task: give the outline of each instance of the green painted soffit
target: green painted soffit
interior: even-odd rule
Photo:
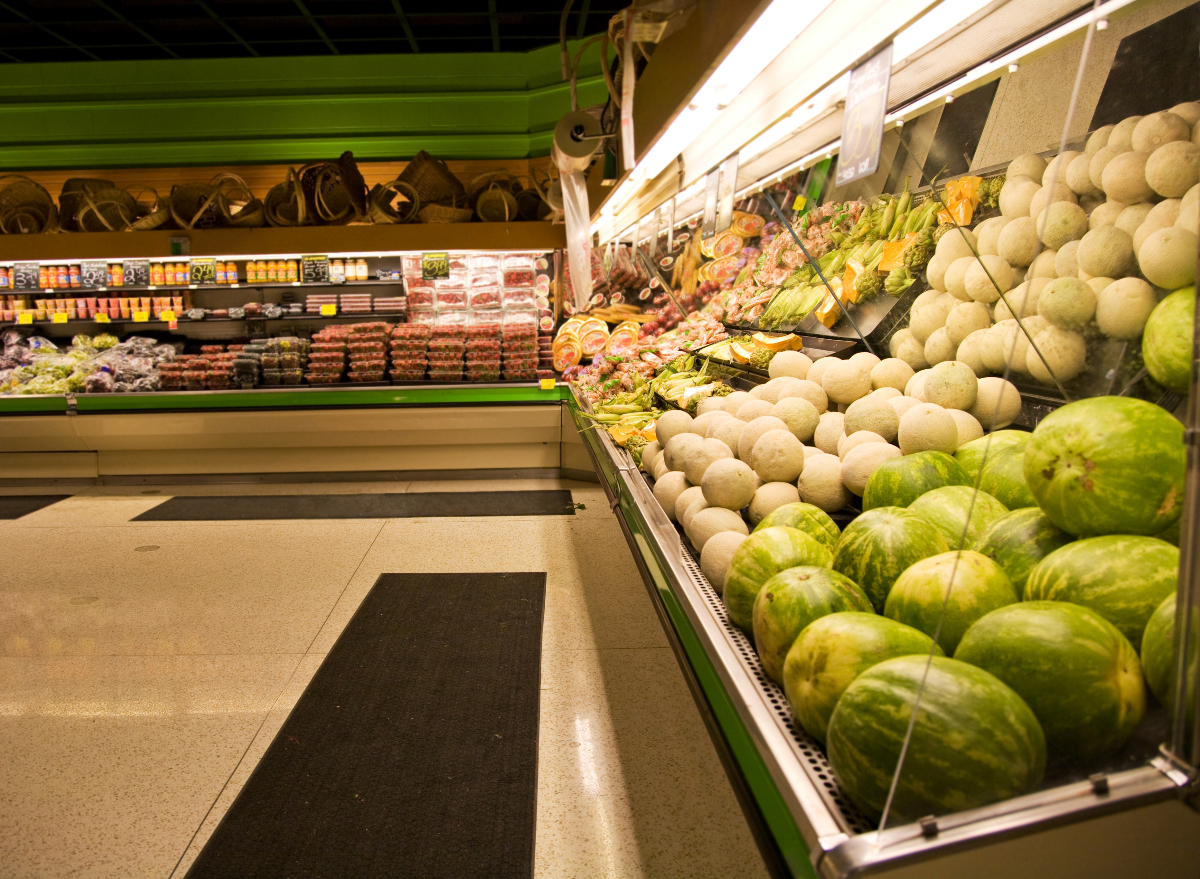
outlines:
[[[447,160],[524,158],[549,154],[554,124],[570,107],[569,86],[562,82],[558,48],[552,45],[529,53],[493,53],[14,64],[6,65],[0,87],[0,168],[11,170],[301,162],[335,156],[349,148],[362,161],[404,160],[422,149]],[[600,70],[597,45],[586,52],[579,71],[578,96],[581,107],[604,102],[608,96]]]

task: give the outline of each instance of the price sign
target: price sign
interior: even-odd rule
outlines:
[[[555,388],[556,380],[554,379],[544,379],[546,378],[540,380],[540,390],[552,390]]]
[[[189,285],[216,285],[216,279],[215,258],[193,258],[190,264]]]
[[[94,317],[95,322],[105,324],[111,323],[111,320],[108,314],[104,313],[97,313]]]
[[[445,279],[450,277],[448,252],[432,252],[430,253],[422,253],[422,279],[426,281]]]
[[[322,304],[320,307],[320,314],[323,316],[336,316],[337,312],[337,306],[334,304]]]
[[[327,255],[303,255],[301,262],[301,273],[300,280],[304,283],[321,283],[329,281],[329,261]]]
[[[34,312],[30,311],[19,312],[17,316],[17,323],[23,325],[31,325],[34,321]]]
[[[12,272],[12,289],[17,290],[36,290],[40,288],[39,275],[39,264],[35,262],[15,263]]]
[[[133,322],[138,323],[149,322],[149,312],[145,311],[136,311],[132,313]]]
[[[835,183],[840,188],[855,180],[875,173],[878,169],[892,62],[893,46],[890,44],[851,72],[844,114],[841,146]]]
[[[172,322],[176,320],[176,313],[172,310],[163,310],[160,315],[160,319],[163,321]]]
[[[150,285],[150,275],[149,260],[124,260],[124,280],[126,286],[131,286],[146,287]]]
[[[85,289],[105,288],[108,281],[108,264],[102,260],[85,260],[81,262],[80,277],[81,287]]]
[[[63,324],[67,323],[68,319],[68,314],[61,312],[52,315],[52,323],[57,324]]]

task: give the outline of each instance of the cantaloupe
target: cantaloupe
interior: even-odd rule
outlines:
[[[821,415],[821,420],[814,434],[813,444],[824,452],[836,456],[839,443],[844,435],[844,413],[828,412]]]
[[[1191,284],[1196,280],[1197,235],[1179,226],[1158,229],[1146,238],[1138,252],[1138,265],[1146,279],[1157,286],[1169,290],[1174,290]]]
[[[1148,318],[1158,301],[1150,284],[1139,278],[1131,277],[1118,280],[1108,285],[1097,295],[1096,322],[1101,332],[1110,338],[1121,340],[1132,340],[1140,337]]]
[[[828,397],[820,385],[809,378],[790,385],[780,393],[780,402],[790,397],[795,397],[807,400],[817,409],[819,415],[828,409]]]
[[[814,360],[813,364],[809,369],[806,380],[816,382],[820,387],[824,373],[838,359],[831,356],[826,356]]]
[[[1037,306],[1042,292],[1051,279],[1043,277],[1033,277],[1006,293],[1002,301],[995,303],[993,319],[994,324],[1013,317],[1027,317],[1037,313]]]
[[[1169,111],[1160,111],[1144,116],[1134,128],[1131,139],[1131,146],[1134,151],[1152,152],[1167,143],[1175,141],[1190,141],[1191,127],[1184,119]]]
[[[888,460],[902,456],[902,451],[893,444],[878,442],[871,442],[858,445],[848,452],[842,461],[841,471],[843,483],[850,492],[861,497],[871,476],[879,466]]]
[[[766,482],[793,482],[800,476],[804,466],[803,444],[788,429],[775,429],[765,432],[755,443],[752,454],[753,469]]]
[[[737,410],[748,400],[753,399],[748,392],[742,391],[735,391],[723,398],[724,402],[723,408],[726,412],[736,415]]]
[[[1021,396],[1015,385],[1002,378],[996,377],[980,378],[975,406],[970,409],[970,414],[977,419],[983,428],[989,430],[999,430],[1011,424],[1019,415],[1021,407]]]
[[[1028,177],[1020,176],[1014,177],[1010,176],[1002,186],[998,202],[1002,215],[1011,218],[1016,218],[1029,216],[1031,202],[1041,187],[1037,181]]]
[[[1115,126],[1110,124],[1098,129],[1090,135],[1085,147],[1085,154],[1092,155],[1100,149],[1107,145],[1109,137]]]
[[[736,455],[738,448],[741,434],[747,423],[732,416],[713,425],[709,438],[717,440],[723,443]]]
[[[795,437],[802,442],[810,442],[814,432],[819,422],[820,414],[816,408],[809,400],[798,397],[784,397],[772,409],[771,415],[782,420]]]
[[[939,301],[926,306],[915,312],[910,320],[910,329],[915,340],[923,345],[928,339],[934,330],[944,326],[949,309]]]
[[[871,390],[870,367],[865,366],[862,362],[855,363],[850,360],[834,360],[824,373],[821,383],[823,388],[831,401],[841,404],[848,404],[868,394]]]
[[[882,361],[871,370],[872,389],[893,388],[901,392],[914,373],[914,368],[904,361],[894,356]]]
[[[1075,256],[1078,269],[1082,270],[1093,276],[1119,278],[1129,274],[1134,265],[1133,243],[1131,236],[1121,229],[1111,224],[1094,228],[1087,232],[1080,241]]]
[[[873,431],[860,430],[850,434],[844,434],[838,444],[838,457],[844,462],[847,455],[857,446],[868,443],[888,443],[883,437]]]
[[[1148,186],[1161,196],[1168,198],[1180,198],[1200,180],[1200,147],[1187,140],[1176,140],[1165,144],[1155,149],[1146,162],[1145,175]]]
[[[849,358],[849,362],[865,367],[868,372],[882,360],[874,353],[867,351],[863,351],[855,354]]]
[[[684,473],[680,471],[669,471],[656,481],[653,490],[654,497],[667,515],[674,521],[676,500],[691,484],[687,479]]]
[[[1115,281],[1114,278],[1100,277],[1091,277],[1086,281],[1098,297],[1100,293]]]
[[[1056,327],[1071,330],[1080,330],[1090,322],[1096,310],[1097,300],[1095,293],[1087,283],[1075,277],[1064,277],[1056,279],[1047,285],[1039,300],[1039,314]]]
[[[838,511],[845,507],[848,500],[848,496],[843,484],[841,472],[841,462],[835,454],[817,454],[807,458],[804,472],[798,481],[798,488],[801,500],[830,513]]]
[[[674,507],[674,521],[684,522],[684,516],[691,504],[698,500],[703,500],[703,493],[700,485],[691,485],[682,492],[677,498]]]
[[[903,361],[915,370],[926,368],[928,363],[924,355],[924,344],[911,335],[902,341],[896,352],[896,358]]]
[[[676,434],[690,432],[693,421],[692,415],[682,410],[668,410],[659,417],[656,423],[656,439],[665,446]]]
[[[1003,216],[999,216],[982,221],[974,229],[977,241],[977,248],[980,254],[998,254],[997,245],[1000,232],[1010,219]],[[927,276],[930,268],[927,266]]]
[[[766,400],[759,398],[755,398],[748,401],[737,410],[736,417],[744,421],[749,422],[761,416],[771,414],[772,408],[774,404]]]
[[[1040,252],[1028,268],[1025,275],[1027,280],[1040,279],[1048,280],[1057,277],[1055,265],[1057,256],[1057,250],[1047,247]]]
[[[1103,174],[1107,166],[1115,157],[1123,152],[1110,146],[1105,146],[1092,155],[1089,162],[1089,180],[1097,190],[1105,191],[1103,183]]]
[[[718,409],[699,413],[695,416],[692,427],[693,432],[703,437],[707,437],[713,423],[721,418],[732,417],[722,409]]]
[[[1175,225],[1179,217],[1181,202],[1180,198],[1168,198],[1153,207],[1135,233],[1133,237],[1133,249],[1135,253],[1139,250],[1142,243],[1151,233],[1161,228]]]
[[[1106,146],[1118,152],[1125,152],[1133,149],[1132,142],[1133,132],[1143,116],[1132,116],[1125,119],[1115,125],[1110,133]]]
[[[1168,109],[1168,112],[1172,113],[1182,118],[1189,128],[1189,137],[1191,127],[1195,125],[1200,119],[1200,102],[1185,102],[1174,106]]]
[[[906,386],[904,395],[918,399],[924,402],[923,389],[924,382],[929,373],[929,367],[915,373],[913,377]]]
[[[843,428],[849,437],[859,431],[869,431],[879,435],[886,443],[895,440],[899,425],[899,418],[894,408],[889,405],[887,399],[871,394],[851,404],[844,415]]]
[[[683,471],[692,485],[699,485],[705,472],[712,463],[720,459],[733,457],[732,451],[722,441],[715,439],[703,439],[698,443],[692,444],[685,450],[683,460]]]
[[[662,449],[661,443],[656,439],[645,446],[642,451],[640,469],[644,472],[653,474],[651,468],[656,456],[661,453]]]
[[[772,378],[759,387],[763,388],[758,398],[768,401],[773,404],[778,401],[783,390],[788,387],[794,382],[800,381],[800,379],[790,376],[779,376],[781,377]]]
[[[981,301],[958,303],[947,315],[945,327],[950,342],[956,348],[972,332],[989,327],[992,322],[987,306]],[[1011,282],[1011,269],[1009,269],[1010,280]]]
[[[1011,161],[1006,172],[1008,178],[1023,176],[1037,181],[1041,180],[1047,166],[1046,160],[1034,153],[1025,153]]]
[[[987,333],[987,329],[975,330],[961,342],[956,351],[955,359],[966,364],[973,370],[977,377],[987,376],[990,372],[983,358],[983,346]]]
[[[955,227],[944,234],[938,242],[935,249],[935,253],[948,263],[952,263],[955,259],[973,255],[977,247],[977,240],[973,232],[961,227]]]
[[[1102,188],[1108,197],[1129,204],[1147,201],[1155,195],[1146,180],[1146,165],[1151,153],[1139,151],[1130,151],[1116,156],[1105,166],[1102,176]]]
[[[716,461],[707,469],[701,484],[705,500],[713,507],[721,507],[731,510],[740,510],[750,502],[758,486],[754,471],[743,461],[730,458]]]
[[[1006,292],[1013,287],[1013,274],[1010,264],[1000,255],[982,255],[968,267],[964,277],[964,285],[967,295],[977,303],[990,303],[1000,299],[1000,294]]]
[[[1052,197],[1048,185],[1044,185],[1032,199],[1030,205],[1030,216],[1036,217],[1052,202],[1068,202],[1076,205],[1078,201],[1076,194],[1060,179]]]
[[[710,507],[710,505],[702,494],[698,499],[694,497],[686,506],[685,510],[679,518],[679,524],[683,526],[685,534],[690,534],[691,521],[699,512]],[[679,505],[677,501],[677,509],[679,509]]]
[[[747,525],[738,513],[730,509],[714,506],[701,511],[693,517],[688,535],[697,551],[703,554],[703,549],[710,539],[723,532],[749,533]]]
[[[748,536],[736,531],[720,532],[711,537],[705,545],[700,560],[701,569],[717,593],[722,594],[733,555]]]
[[[1083,155],[1082,151],[1066,150],[1051,159],[1047,164],[1041,179],[1042,187],[1047,187],[1054,183],[1064,183],[1066,170],[1074,159]]]
[[[674,435],[663,446],[665,460],[669,468],[674,471],[683,471],[686,453],[692,446],[704,443],[704,438],[695,433],[687,432]]]
[[[901,419],[898,435],[898,444],[902,452],[906,455],[922,451],[941,451],[951,455],[957,448],[958,428],[953,418],[943,407],[928,403],[923,403],[909,409]]]
[[[944,278],[946,269],[948,265],[945,261],[941,260],[935,253],[930,259],[925,268],[926,276],[929,285],[932,289],[945,292],[945,282]]]
[[[869,397],[880,399],[886,401],[903,395],[902,390],[891,387],[883,387],[873,390]]]
[[[1092,158],[1091,154],[1080,154],[1073,159],[1066,169],[1064,181],[1069,188],[1079,196],[1093,196],[1102,195],[1101,190],[1093,183],[1089,172]]]
[[[957,443],[959,447],[980,438],[985,434],[978,420],[967,412],[955,409],[948,409],[947,412],[954,418],[958,432]]]
[[[1036,222],[1032,217],[1024,216],[1009,221],[1001,231],[997,243],[998,255],[1012,266],[1030,266],[1040,248]]]
[[[1051,326],[1038,333],[1026,356],[1027,371],[1042,384],[1053,384],[1056,378],[1059,383],[1069,382],[1084,370],[1086,363],[1086,345],[1082,336],[1073,331]]]
[[[652,463],[650,470],[651,475],[656,482],[669,472],[671,472],[665,461],[665,453],[661,450],[655,458]]]
[[[1121,202],[1107,201],[1094,208],[1089,215],[1089,229],[1094,229],[1106,225],[1114,225],[1122,212],[1128,205]]]
[[[974,403],[977,394],[978,380],[973,370],[967,364],[951,360],[932,367],[923,385],[924,398],[930,403],[949,409],[969,410]]]
[[[1053,203],[1038,214],[1036,222],[1039,235],[1046,247],[1057,250],[1070,241],[1081,239],[1088,230],[1088,218],[1084,211],[1075,203],[1063,201]]]
[[[768,414],[748,422],[741,432],[738,442],[737,457],[754,469],[753,451],[760,437],[768,431],[778,429],[790,432],[787,423],[775,416]]]
[[[1125,207],[1117,217],[1114,225],[1129,235],[1131,239],[1148,216],[1154,205],[1148,202],[1138,202]]]
[[[768,374],[772,379],[785,376],[800,379],[805,379],[813,362],[807,355],[800,351],[786,350],[778,352],[772,357],[768,366]]]
[[[966,292],[965,281],[966,273],[976,261],[974,255],[957,259],[947,268],[944,277],[944,283],[948,293],[957,300],[969,301],[971,296]]]
[[[1078,270],[1076,255],[1079,245],[1079,241],[1070,241],[1059,248],[1055,256],[1054,269],[1057,277],[1076,277]]]
[[[931,366],[953,358],[956,346],[951,343],[946,327],[942,327],[934,331],[926,342],[924,351],[925,359]]]
[[[902,396],[894,398],[888,400],[888,402],[896,411],[900,419],[910,409],[924,401],[912,397]]]
[[[770,513],[782,506],[799,502],[799,493],[796,485],[791,482],[768,482],[757,489],[747,509],[747,514],[752,525],[756,525]]]

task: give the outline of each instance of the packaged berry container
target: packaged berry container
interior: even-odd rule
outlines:
[[[345,353],[338,351],[315,351],[310,354],[308,359],[310,363],[335,363],[342,364],[345,360]]]
[[[522,314],[522,312],[506,312],[503,333],[504,341],[519,339],[533,339],[537,337],[538,333],[536,322],[515,319],[509,320],[514,316]]]
[[[474,288],[479,287],[495,287],[499,285],[500,276],[498,270],[494,269],[471,270],[469,285]]]
[[[301,365],[301,358],[298,352],[287,352],[279,354],[279,365],[281,369],[298,369]]]
[[[435,296],[435,304],[438,309],[453,308],[466,308],[468,305],[468,296],[466,288],[458,288],[454,289],[437,289]]]
[[[480,372],[473,372],[468,370],[465,374],[465,381],[484,383],[498,382],[500,379],[500,375],[499,371]]]
[[[435,298],[435,290],[431,287],[410,287],[409,286],[407,293],[409,308],[433,307]]]
[[[504,286],[502,293],[502,301],[505,307],[517,305],[525,306],[528,305],[536,305],[536,297],[532,287],[516,287]]]
[[[498,354],[501,348],[501,344],[499,338],[468,338],[465,347],[469,357],[471,352],[494,352]]]
[[[535,259],[534,255],[526,253],[512,253],[503,255],[502,264],[503,270],[524,269],[534,270],[535,266]]]
[[[211,371],[207,373],[206,386],[208,390],[228,390],[234,387],[235,382],[233,373],[227,373],[223,371]]]
[[[433,325],[432,340],[445,339],[457,339],[465,341],[466,326],[465,322],[454,322],[440,323]],[[467,312],[460,312],[463,318],[467,317]]]
[[[532,380],[537,377],[535,369],[512,369],[506,368],[504,371],[504,377],[508,380]]]
[[[463,364],[463,359],[461,355],[450,354],[448,355],[431,355],[428,362],[430,370],[437,369],[442,369],[461,368]]]
[[[352,336],[357,335],[371,335],[380,333],[387,334],[392,328],[387,322],[369,322],[367,323],[355,324],[350,327],[350,333]]]
[[[469,294],[469,303],[472,308],[482,308],[497,307],[501,305],[501,291],[499,287],[495,286],[483,286],[472,289]]]
[[[471,358],[464,361],[468,370],[473,369],[479,369],[486,370],[491,369],[500,370],[500,362],[498,358]]]
[[[436,312],[431,308],[413,308],[410,300],[409,323],[415,325],[433,325],[436,321]]]
[[[372,359],[368,360],[356,361],[351,363],[351,371],[355,373],[364,372],[378,372],[382,373],[387,367],[387,361],[383,359]]]
[[[436,292],[449,289],[464,289],[468,286],[469,280],[469,272],[464,266],[461,270],[452,268],[448,277],[435,280],[431,283]]]
[[[503,350],[507,353],[535,353],[540,349],[535,338],[514,338],[506,337],[503,342]]]
[[[282,384],[287,385],[297,385],[301,384],[303,373],[301,369],[286,369],[281,371]]]
[[[499,323],[477,323],[473,322],[465,328],[465,336],[468,340],[477,339],[500,339],[500,328]],[[476,316],[480,313],[476,311]]]
[[[349,377],[351,381],[363,383],[368,382],[382,382],[384,379],[384,370],[378,372],[366,373],[352,373]]]
[[[456,351],[460,352],[464,350],[466,345],[466,338],[458,337],[440,337],[429,340],[428,347],[429,352],[438,351]]]
[[[351,354],[368,353],[377,353],[382,354],[385,350],[385,345],[383,341],[361,341],[356,339],[349,342],[347,347]]]
[[[535,284],[535,273],[532,267],[528,268],[516,268],[512,269],[506,268],[501,275],[501,284],[506,288],[533,288]]]
[[[314,352],[344,351],[346,342],[338,340],[313,340],[310,350]]]
[[[427,341],[422,339],[393,339],[390,344],[390,349],[393,353],[400,352],[424,352],[427,348]]]
[[[308,384],[334,384],[340,381],[340,373],[321,373],[307,372],[304,377]]]
[[[538,379],[558,379],[558,374],[552,369],[539,369],[535,372]]]
[[[461,382],[464,376],[461,367],[450,370],[436,370],[431,368],[429,372],[430,380],[434,382]]]
[[[389,372],[390,378],[394,381],[412,382],[417,381],[423,381],[425,374],[424,368],[414,370],[398,369],[394,369]]]
[[[224,345],[202,345],[200,350],[202,354],[209,355],[223,353],[226,349]]]
[[[469,262],[470,268],[475,271],[482,270],[497,270],[500,265],[500,257],[496,254],[480,253],[470,255]]]
[[[184,386],[187,390],[202,390],[206,388],[207,374],[206,370],[187,370],[182,374],[182,378]]]
[[[431,335],[431,327],[427,324],[410,324],[395,325],[391,332],[391,338],[396,339],[427,340]]]

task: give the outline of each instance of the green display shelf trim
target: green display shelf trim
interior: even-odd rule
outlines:
[[[32,396],[23,396],[0,397],[0,415],[15,414],[58,413],[64,413],[68,411],[67,399],[62,396]]]

